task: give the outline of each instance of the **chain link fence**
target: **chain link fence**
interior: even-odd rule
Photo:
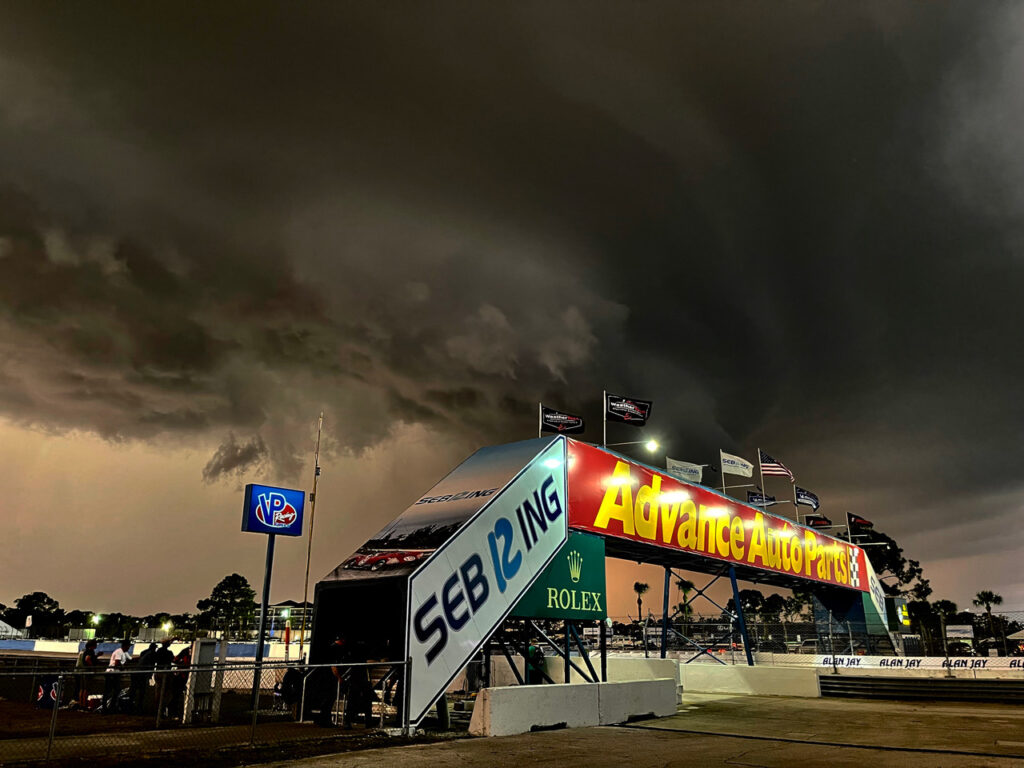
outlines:
[[[407,733],[402,704],[403,663],[388,662],[324,665],[269,663],[261,665],[232,663],[164,669],[75,670],[73,661],[50,659],[0,659],[0,764],[63,758],[84,758],[122,754],[149,754],[169,750],[212,750],[324,738],[338,734],[338,727],[365,734],[385,728]]]

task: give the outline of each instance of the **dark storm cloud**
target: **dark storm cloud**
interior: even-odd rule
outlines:
[[[203,477],[208,483],[217,480],[224,476],[235,475],[239,476],[258,467],[266,458],[268,453],[266,445],[258,435],[247,442],[238,442],[233,434],[229,434],[228,438],[220,445],[203,470]]]
[[[1015,499],[1024,407],[1015,391],[1023,370],[1019,319],[1022,167],[1019,9],[1001,4],[535,4],[434,5],[311,4],[185,7],[173,5],[10,5],[0,36],[0,271],[0,402],[9,418],[53,428],[81,427],[118,439],[166,433],[252,435],[240,444],[229,438],[207,468],[211,477],[264,455],[287,473],[296,472],[311,416],[323,405],[345,429],[338,449],[370,447],[396,422],[423,422],[474,444],[530,434],[536,399],[582,412],[595,424],[601,387],[652,398],[672,455],[707,461],[718,447],[750,451],[759,442],[792,465],[802,483],[858,509],[899,510],[885,527],[908,535],[916,526],[954,526],[979,488]]]

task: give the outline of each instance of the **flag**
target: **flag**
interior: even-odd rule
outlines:
[[[811,507],[815,512],[819,509],[820,503],[819,498],[813,493],[796,485],[795,490],[795,499],[797,504]]]
[[[567,434],[570,433],[582,433],[584,430],[584,420],[580,417],[570,414],[558,411],[541,405],[541,425],[542,431],[554,432]]]
[[[793,473],[780,462],[774,459],[762,450],[759,450],[759,458],[762,475],[779,476],[784,476],[789,478],[792,483],[795,479]]]
[[[744,477],[751,478],[753,473],[753,464],[740,457],[725,453],[720,450],[721,466],[722,472],[731,474],[740,475]]]
[[[321,474],[321,467],[316,465],[315,470],[315,476],[319,477]]]
[[[864,528],[873,528],[873,523],[866,519],[850,513],[847,513],[847,517],[849,525]]]
[[[823,515],[813,514],[805,517],[804,522],[810,527],[815,528],[828,527],[832,525],[832,521]]]
[[[747,503],[753,505],[765,507],[773,505],[777,503],[777,499],[773,496],[767,496],[762,493],[747,491]]]
[[[652,406],[652,401],[648,401],[624,397],[606,393],[605,398],[605,415],[607,420],[626,423],[636,426],[644,426],[649,417]]]
[[[666,463],[667,471],[672,475],[682,480],[690,482],[700,483],[702,479],[702,465],[676,460],[666,457]]]

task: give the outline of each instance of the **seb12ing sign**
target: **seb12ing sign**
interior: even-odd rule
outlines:
[[[301,536],[305,491],[280,488],[249,483],[245,488],[242,523],[242,531],[291,536]]]
[[[561,436],[536,457],[410,577],[407,628],[408,656],[411,660],[409,691],[409,712],[412,723],[419,722],[440,695],[512,609],[567,539],[565,439]]]

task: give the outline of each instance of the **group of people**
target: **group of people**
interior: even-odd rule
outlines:
[[[191,647],[187,646],[176,655],[170,649],[172,638],[166,638],[158,645],[152,642],[135,660],[130,652],[131,642],[125,639],[110,655],[105,666],[103,695],[99,711],[108,714],[145,714],[147,707],[147,690],[154,688],[154,708],[162,705],[164,717],[180,715],[191,662]],[[97,650],[97,640],[89,640],[77,659],[75,668],[78,680],[77,707],[89,709],[89,681],[104,665]],[[128,689],[123,688],[126,674],[129,678]]]
[[[349,642],[343,634],[338,634],[324,654],[323,662],[331,665],[315,668],[310,676],[311,693],[309,698],[314,722],[321,727],[334,726],[333,715],[337,698],[344,698],[345,704],[342,725],[347,728],[359,719],[368,727],[372,724],[374,695],[367,666],[345,666],[366,662],[368,653],[357,643]]]

